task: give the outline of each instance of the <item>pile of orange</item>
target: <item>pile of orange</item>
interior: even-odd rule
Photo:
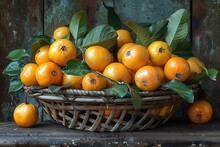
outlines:
[[[196,74],[200,73],[204,64],[196,57],[192,57],[187,60],[172,54],[172,50],[166,42],[162,41],[154,41],[147,47],[134,43],[135,42],[128,30],[117,30],[118,37],[117,40],[118,46],[116,56],[107,49],[101,46],[92,46],[87,48],[84,53],[85,61],[91,69],[99,73],[98,75],[92,72],[86,75],[79,76],[63,74],[61,68],[61,67],[66,66],[67,61],[76,58],[76,47],[74,43],[68,39],[63,39],[61,38],[71,33],[67,27],[59,27],[54,32],[53,36],[56,40],[50,45],[43,46],[39,48],[35,55],[35,63],[29,63],[25,65],[20,75],[20,79],[25,86],[39,85],[45,87],[52,85],[60,86],[69,83],[71,84],[71,88],[89,90],[103,90],[115,83],[112,81],[125,82],[129,84],[134,84],[141,90],[150,91],[155,90],[162,84],[173,79],[183,82],[187,80],[192,80]]]
[[[71,35],[69,28],[65,26],[66,27],[60,27],[54,30],[53,37],[56,40],[50,45],[46,45],[39,48],[35,55],[35,60],[33,63],[29,63],[24,66],[20,76],[21,82],[26,86],[33,86],[38,85],[43,87],[47,87],[51,85],[61,86],[70,83],[70,88],[88,90],[102,90],[109,87],[116,82],[124,82],[131,85],[134,85],[143,91],[152,91],[158,89],[158,87],[164,83],[174,79],[178,80],[182,82],[193,79],[195,75],[201,72],[204,65],[197,57],[191,57],[187,60],[172,54],[172,49],[165,41],[154,41],[147,47],[135,43],[130,32],[123,29],[116,31],[118,35],[117,42],[117,50],[116,54],[101,46],[91,46],[87,48],[83,54],[84,60],[93,72],[80,76],[67,74],[62,72],[61,68],[65,66],[69,60],[77,58],[77,52],[76,45],[69,39],[64,39],[66,35]],[[111,115],[107,109],[104,114],[106,116]]]

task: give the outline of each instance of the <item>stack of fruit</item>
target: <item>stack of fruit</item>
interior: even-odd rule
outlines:
[[[68,88],[88,90],[103,90],[112,94],[118,95],[122,97],[130,92],[132,99],[134,96],[134,105],[135,109],[140,108],[140,104],[141,98],[136,94],[140,91],[153,91],[159,89],[170,89],[176,92],[189,102],[193,102],[194,99],[192,91],[185,85],[195,83],[207,75],[215,79],[217,72],[213,69],[206,70],[204,63],[190,53],[191,57],[183,58],[178,51],[184,51],[190,49],[189,43],[186,39],[188,31],[186,10],[182,9],[174,13],[169,19],[178,23],[174,25],[168,19],[153,23],[149,26],[145,27],[141,26],[135,22],[129,21],[125,23],[127,27],[123,28],[117,24],[112,24],[110,19],[108,25],[104,25],[98,26],[88,31],[85,12],[81,12],[77,13],[73,16],[69,25],[60,27],[55,30],[52,37],[42,35],[33,37],[32,52],[32,57],[30,60],[24,59],[30,57],[24,49],[13,50],[7,57],[13,61],[7,66],[3,72],[11,77],[9,92],[15,92],[19,90],[24,86],[33,88],[38,87],[55,89]],[[119,87],[125,87],[126,91],[122,95]],[[24,64],[24,61],[30,61]],[[107,90],[112,88],[115,90]],[[185,48],[181,50],[178,48]]]

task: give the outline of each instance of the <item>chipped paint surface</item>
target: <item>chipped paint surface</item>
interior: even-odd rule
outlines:
[[[218,0],[206,1],[194,0],[193,3],[193,18],[192,22],[193,34],[193,44],[194,54],[200,58],[205,64],[208,68],[215,68],[220,71],[220,57],[219,59],[220,53],[220,41],[219,43],[220,37],[220,27],[219,23],[220,19],[220,13],[218,13],[220,10],[220,1]],[[202,86],[207,95],[205,98],[212,103],[213,107],[214,105],[215,113],[220,116],[220,101],[219,99],[220,95],[219,90],[220,92],[220,76],[218,76],[216,82],[208,80],[205,80],[202,82]]]

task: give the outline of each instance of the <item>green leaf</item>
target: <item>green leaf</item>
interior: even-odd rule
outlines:
[[[12,61],[14,62],[10,62],[3,71],[4,76],[5,75],[12,76],[20,75],[21,71],[21,70],[25,64],[23,62],[19,61]]]
[[[71,32],[75,40],[76,40],[81,37],[85,35],[87,31],[87,16],[86,12],[82,11],[84,12],[79,12],[74,14],[71,19],[69,27],[70,28],[70,32]]]
[[[122,24],[120,18],[115,11],[113,7],[110,7],[105,4],[103,0],[103,4],[104,6],[108,11],[107,18],[108,16],[108,24],[112,26],[115,30],[121,29],[122,28]]]
[[[189,40],[185,39],[184,41],[178,43],[174,51],[173,52],[174,54],[179,52],[188,51],[192,51],[192,44]]]
[[[142,100],[137,90],[131,87],[127,84],[127,85],[129,88],[129,89],[131,96],[134,108],[136,109],[134,110],[139,110],[141,107]]]
[[[45,35],[37,35],[33,36],[31,40],[35,42],[38,42],[39,40],[43,40],[47,42],[48,45],[51,45],[55,40],[55,39],[49,36]]]
[[[155,41],[160,40],[164,40],[165,35],[167,31],[167,29],[168,21],[166,20],[160,20],[162,21],[158,21],[154,23],[149,27],[150,39],[149,38],[148,44],[149,44]]]
[[[129,21],[125,23],[131,30],[133,30],[136,35],[138,39],[141,43],[143,46],[147,47],[149,44],[150,35],[147,29],[132,21]]]
[[[12,51],[8,54],[7,58],[13,61],[19,60],[24,57],[31,56],[24,50],[26,49],[17,49]]]
[[[13,92],[17,92],[19,90],[23,87],[23,83],[19,80],[21,79],[14,79],[10,81],[9,86],[9,93]]]
[[[194,101],[194,95],[192,89],[191,89],[183,83],[177,80],[173,79],[174,80],[169,81],[171,82],[165,83],[161,86],[161,89],[166,90],[171,90],[175,92],[180,96],[186,101],[190,103],[193,103]]]
[[[61,90],[63,88],[67,88],[71,86],[70,82],[69,84],[68,82],[67,84],[62,86],[58,86],[52,85],[48,86],[48,89],[52,90],[50,91],[53,92],[57,92]]]
[[[218,75],[218,70],[212,68],[210,69],[205,68],[207,67],[202,67],[202,71],[198,74],[196,74],[194,78],[192,79],[194,80],[187,81],[187,83],[192,84],[197,83],[201,80],[206,77],[209,77],[211,80],[216,81],[217,73]]]
[[[123,97],[128,93],[128,87],[124,84],[115,84],[113,85],[109,88],[108,89],[104,89],[104,91],[111,95],[115,95],[122,98]]]
[[[208,77],[212,80],[216,81],[217,73],[218,75],[218,70],[211,68],[212,69],[208,69],[207,72]]]
[[[62,67],[62,72],[70,75],[74,75],[79,76],[84,75],[91,72],[91,70],[89,66],[84,62],[81,60],[77,59],[73,59],[71,61],[70,59],[67,63],[67,66],[63,68]]]
[[[168,18],[169,24],[168,22],[167,31],[167,35],[165,36],[165,40],[171,47],[174,52],[176,45],[180,42],[184,41],[186,38],[188,34],[189,25],[188,27],[189,19],[189,14],[188,14],[186,9],[181,9],[177,11]]]
[[[109,25],[101,25],[92,29],[86,36],[83,40],[82,45],[83,48],[88,48],[88,47],[96,45],[104,47],[108,49],[109,49],[115,45],[117,41],[117,34],[113,27],[112,27]]]
[[[176,52],[172,53],[174,54],[185,59],[189,59],[188,58],[193,56],[193,55],[192,51],[178,51],[180,52]]]

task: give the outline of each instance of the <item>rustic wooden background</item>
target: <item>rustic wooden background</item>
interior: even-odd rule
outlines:
[[[98,25],[106,22],[107,11],[102,4],[102,0],[25,0],[1,0],[0,4],[0,73],[1,73],[9,61],[5,58],[8,53],[13,50],[20,47],[26,48],[28,52],[31,52],[31,45],[29,42],[30,37],[34,35],[52,35],[53,30],[57,27],[68,24],[71,18],[74,13],[82,10],[87,12],[90,26]],[[128,20],[132,20],[143,23],[157,21],[166,18],[180,8],[185,8],[190,11],[192,15],[192,19],[191,23],[192,27],[191,32],[191,36],[193,44],[193,52],[203,60],[208,67],[213,67],[219,69],[220,58],[218,58],[220,54],[220,27],[219,25],[220,13],[218,13],[220,9],[220,2],[217,0],[208,0],[204,1],[198,0],[123,0],[116,0],[114,4],[112,0],[103,0],[107,5],[112,6],[114,5],[116,11],[123,21]],[[8,94],[8,78],[0,74],[0,80],[2,84],[0,84],[0,121],[5,121],[12,120],[13,111],[16,106],[23,101],[24,95],[21,93]],[[215,109],[215,116],[220,115],[220,105],[219,101],[220,95],[220,87],[219,76],[216,82],[208,80],[204,80],[203,85],[202,85],[207,94],[206,98],[212,103]],[[47,118],[39,106],[41,120]],[[30,102],[36,103],[33,99],[29,99]]]

